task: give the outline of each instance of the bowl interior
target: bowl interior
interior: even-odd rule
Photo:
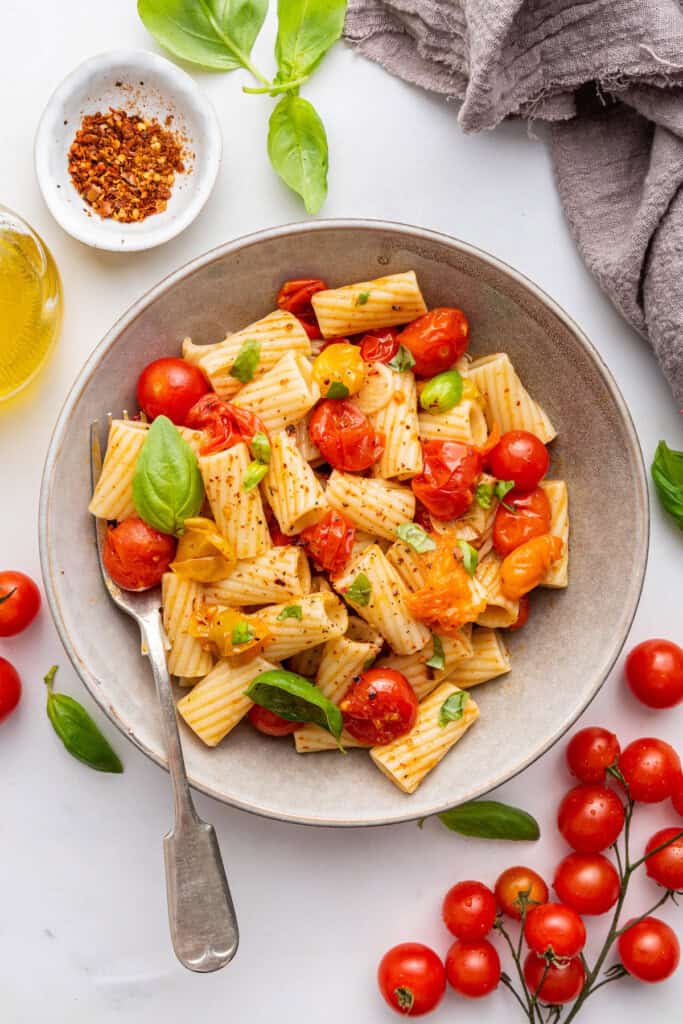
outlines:
[[[61,415],[47,460],[41,504],[41,552],[46,585],[60,634],[86,685],[119,727],[156,760],[164,763],[153,682],[133,624],[112,606],[99,577],[89,513],[88,428],[91,420],[134,406],[134,383],[146,362],[177,351],[185,335],[207,344],[271,311],[279,283],[287,277],[321,276],[336,285],[415,268],[429,306],[459,305],[467,312],[472,328],[471,350],[477,355],[500,350],[508,352],[529,391],[543,403],[560,432],[552,447],[551,476],[567,479],[570,498],[570,585],[567,590],[536,593],[532,619],[525,630],[509,636],[513,672],[475,690],[482,717],[411,797],[405,796],[378,772],[364,753],[297,755],[288,741],[268,740],[242,724],[216,750],[208,750],[183,727],[188,772],[194,785],[224,801],[275,817],[317,824],[377,824],[423,816],[483,793],[525,767],[563,733],[597,691],[621,647],[637,605],[646,560],[648,523],[644,469],[630,419],[608,371],[568,318],[524,278],[476,250],[440,235],[392,225],[345,222],[323,222],[275,230],[221,247],[179,271],[144,298],[113,329],[85,366]],[[604,479],[609,479],[609,501],[604,494]]]

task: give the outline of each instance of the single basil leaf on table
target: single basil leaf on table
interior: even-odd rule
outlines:
[[[411,369],[415,364],[415,360],[411,352],[405,346],[401,344],[398,350],[394,356],[386,365],[395,372],[405,372]]]
[[[342,731],[343,723],[342,714],[338,707],[330,701],[308,680],[298,674],[281,669],[275,669],[258,674],[248,688],[246,694],[253,702],[270,710],[287,720],[314,723],[329,731],[338,741]]]
[[[663,507],[676,521],[679,527],[683,531],[683,451],[672,450],[662,439],[657,447],[651,469],[653,479],[659,499]]]
[[[418,553],[423,553],[436,549],[436,542],[429,535],[419,524],[412,522],[399,524],[396,531],[399,539],[410,546]]]
[[[293,95],[287,95],[280,100],[270,116],[268,138],[268,153],[272,166],[288,186],[303,198],[307,212],[313,214],[318,212],[324,201],[327,193],[328,149],[325,129],[313,106],[306,99]]]
[[[249,383],[253,378],[256,370],[260,361],[261,343],[255,339],[251,338],[245,340],[241,345],[233,364],[228,374],[242,383]]]
[[[438,721],[441,728],[445,728],[449,723],[460,720],[464,714],[464,709],[470,697],[469,693],[465,691],[460,691],[450,695],[444,702],[440,708]]]
[[[258,432],[253,435],[250,447],[255,460],[264,464],[269,464],[272,452],[270,444],[267,437],[264,433]]]
[[[442,640],[438,635],[433,633],[432,635],[433,651],[432,655],[426,663],[426,666],[440,671],[445,668],[445,657]]]
[[[281,83],[300,79],[310,75],[320,62],[325,54],[341,35],[346,11],[346,0],[278,0],[278,31],[275,47],[275,53],[278,64],[277,82]]]
[[[153,422],[148,432],[136,464],[133,480],[133,501],[138,515],[151,526],[163,533],[177,536],[183,533],[185,519],[197,516],[204,498],[204,487],[196,456],[170,420],[164,416],[159,416]]]
[[[469,837],[518,841],[526,841],[537,840],[540,836],[540,830],[537,822],[528,812],[493,800],[481,800],[469,802],[453,808],[438,815],[443,824],[450,830]]]
[[[73,698],[65,694],[54,693],[53,684],[58,666],[53,666],[44,678],[48,690],[47,703],[47,715],[56,733],[70,754],[95,770],[112,773],[123,773],[123,765],[113,749],[83,706]]]
[[[145,26],[158,42],[177,57],[209,69],[227,71],[249,66],[250,53],[264,21],[268,7],[268,0],[138,0],[138,14]]]

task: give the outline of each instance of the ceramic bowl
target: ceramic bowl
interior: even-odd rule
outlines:
[[[472,325],[471,351],[478,355],[502,349],[508,352],[531,394],[542,402],[560,433],[552,448],[551,475],[568,480],[570,500],[570,585],[567,590],[536,593],[529,627],[509,635],[512,673],[476,689],[481,718],[411,797],[403,794],[378,772],[364,752],[297,755],[289,741],[264,738],[243,722],[217,749],[208,749],[182,726],[189,778],[195,787],[225,802],[275,818],[320,825],[375,825],[426,816],[485,793],[529,765],[564,733],[598,691],[622,647],[639,599],[647,555],[648,503],[642,455],[627,408],[608,369],[578,326],[529,280],[491,256],[449,237],[407,226],[367,221],[323,221],[282,227],[231,242],[200,257],[167,278],[135,304],[110,331],[85,364],[58,419],[45,465],[40,508],[40,545],[43,574],[50,605],[65,648],[88,689],[119,729],[160,765],[164,757],[153,683],[134,625],[113,606],[101,582],[95,554],[93,525],[87,511],[89,497],[88,428],[92,420],[134,405],[136,379],[146,362],[178,351],[185,335],[200,343],[210,343],[270,312],[283,278],[321,276],[334,286],[414,268],[429,306],[461,305]]]
[[[35,142],[35,166],[39,185],[48,208],[63,229],[82,242],[95,248],[113,251],[136,251],[154,247],[176,236],[192,222],[205,204],[215,183],[221,159],[222,143],[220,128],[213,106],[189,75],[166,59],[147,51],[115,50],[98,55],[84,62],[60,84],[51,97],[38,125]],[[101,218],[82,198],[72,183],[68,170],[68,153],[83,115],[107,111],[111,106],[163,122],[171,115],[173,128],[184,139],[187,156],[186,173],[177,175],[166,210],[137,223],[121,223],[111,218]]]

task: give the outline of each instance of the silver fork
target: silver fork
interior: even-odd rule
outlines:
[[[176,956],[185,967],[195,972],[213,972],[228,964],[236,954],[239,938],[237,921],[214,828],[198,817],[188,785],[169,674],[167,669],[160,613],[161,596],[159,587],[143,592],[124,591],[114,583],[103,564],[102,553],[107,523],[95,519],[98,559],[104,583],[114,604],[138,623],[144,648],[150,661],[159,701],[174,802],[174,826],[164,837],[163,842],[171,939]],[[91,481],[93,490],[100,475],[102,463],[98,424],[95,420],[90,427]]]

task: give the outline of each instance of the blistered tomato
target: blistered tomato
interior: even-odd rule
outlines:
[[[366,366],[358,347],[346,342],[338,342],[325,347],[313,362],[313,376],[320,388],[322,397],[343,398],[358,393],[365,382]]]

